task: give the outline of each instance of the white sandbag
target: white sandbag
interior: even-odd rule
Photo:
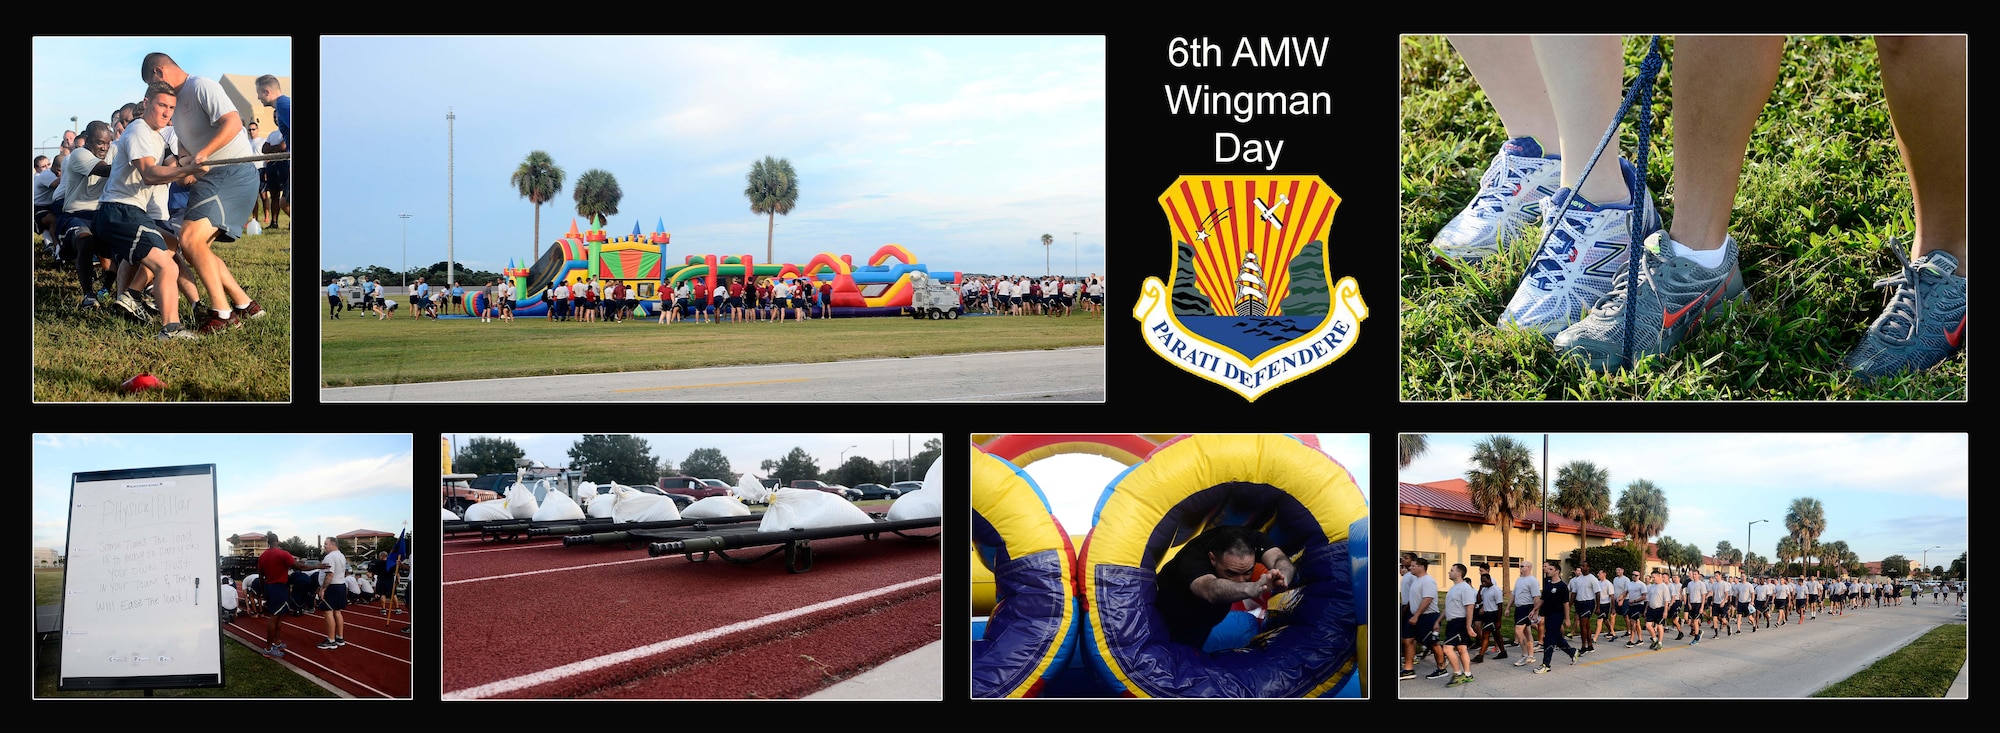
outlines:
[[[460,520],[460,517],[452,512],[448,509],[442,509],[441,507],[443,521],[456,521]]]
[[[506,505],[506,500],[496,499],[478,503],[467,509],[464,516],[466,521],[491,521],[513,519],[512,515]]]
[[[701,519],[751,515],[750,511],[737,497],[717,496],[700,499],[691,504],[686,510],[681,511],[680,517],[690,519]]]
[[[589,518],[600,518],[613,517],[614,507],[617,497],[616,493],[605,493],[591,498],[586,512]]]
[[[938,456],[927,470],[923,482],[925,489],[943,489],[943,456]]]
[[[507,490],[505,497],[505,503],[512,517],[518,519],[531,519],[538,508],[538,503],[534,497],[532,490],[520,483],[516,483]]]
[[[943,490],[927,487],[905,494],[894,501],[884,517],[890,521],[941,517]]]
[[[614,523],[665,521],[679,519],[680,515],[672,500],[667,497],[643,492],[627,487],[618,493],[618,498],[613,506]]]
[[[532,517],[533,521],[567,521],[584,519],[585,514],[582,508],[571,498],[559,492],[551,491]]]
[[[747,503],[768,503],[771,491],[765,488],[762,484],[748,474],[743,474],[734,490],[737,496]]]
[[[815,490],[786,488],[777,490],[772,497],[760,523],[760,531],[767,532],[864,524],[872,521],[866,512],[840,496]]]

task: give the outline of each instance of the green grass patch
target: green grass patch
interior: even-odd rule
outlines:
[[[291,370],[290,231],[281,230],[214,246],[239,283],[267,314],[236,329],[190,341],[157,341],[158,325],[144,326],[127,321],[108,308],[85,311],[78,307],[83,296],[72,267],[37,255],[34,274],[33,395],[37,402],[127,401],[136,402],[215,401],[284,402],[290,399]],[[121,384],[141,372],[156,375],[165,387],[135,394],[124,394]],[[190,303],[181,303],[181,322],[193,329]],[[205,304],[210,295],[202,289]]]
[[[221,687],[153,691],[153,697],[262,698],[268,697],[331,698],[336,695],[225,635],[223,646],[223,665],[225,685]],[[59,666],[52,664],[37,666],[34,696],[39,697],[144,697],[144,690],[113,691],[57,691]],[[37,569],[34,574],[35,605],[48,605],[60,601],[64,572],[60,569]],[[44,651],[54,653],[56,647],[49,646]]]
[[[783,363],[810,363],[875,358],[1096,346],[1104,344],[1104,318],[1093,313],[1057,318],[1034,316],[986,316],[934,321],[895,317],[708,324],[677,323],[659,324],[651,319],[588,323],[522,318],[513,322],[484,323],[475,318],[436,320],[402,317],[382,322],[353,310],[336,321],[320,313],[322,387],[335,387],[564,374],[601,373]]]
[[[1933,629],[1909,644],[1850,677],[1815,693],[1813,697],[1944,697],[1967,658],[1967,625],[1948,622]]]
[[[1548,339],[1495,326],[1533,255],[1540,233],[1532,228],[1522,243],[1471,268],[1437,264],[1428,248],[1430,240],[1475,194],[1481,174],[1506,137],[1499,118],[1444,37],[1412,36],[1401,41],[1400,254],[1401,395],[1410,400],[1859,400],[1965,400],[1967,359],[1964,351],[1925,373],[1865,383],[1851,377],[1841,363],[1885,304],[1887,292],[1871,286],[1897,269],[1884,244],[1894,235],[1907,247],[1914,230],[1909,182],[1889,122],[1872,38],[1800,37],[1787,39],[1779,79],[1750,142],[1730,230],[1741,246],[1741,264],[1748,287],[1746,300],[1718,310],[1698,332],[1671,353],[1642,361],[1636,369],[1601,375],[1557,356]],[[1668,63],[1657,86],[1654,133],[1645,176],[1666,222],[1674,218],[1671,38],[1666,40]],[[1626,79],[1635,75],[1647,38],[1626,39]],[[1636,126],[1621,127],[1621,151],[1636,149]]]

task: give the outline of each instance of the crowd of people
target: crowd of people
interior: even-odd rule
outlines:
[[[1077,279],[1052,276],[1036,279],[1024,275],[1014,276],[969,277],[961,288],[962,300],[967,310],[999,315],[1067,315],[1080,307],[1085,313],[1094,313],[1103,309],[1104,279],[1093,272],[1089,277]]]
[[[1850,578],[1760,576],[1693,570],[1678,574],[1667,569],[1594,571],[1587,566],[1572,569],[1570,578],[1563,580],[1561,563],[1546,560],[1538,582],[1525,562],[1511,592],[1512,634],[1502,629],[1502,609],[1511,594],[1494,583],[1488,563],[1474,563],[1479,583],[1475,587],[1466,564],[1453,564],[1448,571],[1448,589],[1440,607],[1428,559],[1405,553],[1401,589],[1404,612],[1402,680],[1417,679],[1416,663],[1427,654],[1435,659],[1435,669],[1425,679],[1449,679],[1446,686],[1455,687],[1473,682],[1472,665],[1484,662],[1491,648],[1495,660],[1509,658],[1508,645],[1522,652],[1514,667],[1533,665],[1538,638],[1542,655],[1534,673],[1548,673],[1559,650],[1573,663],[1596,650],[1597,643],[1625,638],[1624,647],[1660,650],[1671,641],[1697,645],[1704,641],[1816,621],[1823,614],[1836,617],[1865,609],[1900,606],[1906,595],[1914,605],[1922,587],[1914,583]]]
[[[405,614],[397,592],[398,576],[403,570],[392,556],[380,556],[362,566],[353,567],[334,539],[323,540],[321,559],[317,563],[304,561],[278,546],[277,534],[269,532],[265,538],[270,545],[257,559],[256,571],[238,579],[223,577],[225,610],[239,605],[242,614],[266,618],[266,647],[260,651],[267,657],[281,658],[287,645],[279,635],[283,616],[303,616],[316,611],[322,614],[327,632],[317,648],[331,650],[345,646],[345,613],[352,604],[378,603],[384,619]],[[410,633],[410,626],[405,626],[400,633]]]
[[[139,324],[160,324],[160,340],[190,339],[235,328],[264,315],[263,307],[244,291],[214,247],[245,237],[267,210],[275,227],[277,210],[290,211],[283,182],[289,175],[282,165],[208,164],[289,149],[290,101],[276,76],[262,76],[255,81],[259,103],[273,108],[278,130],[259,138],[255,119],[245,121],[218,82],[186,72],[169,55],[155,52],[141,59],[142,99],[65,134],[61,150],[53,159],[36,156],[34,186],[34,224],[47,256],[74,265],[84,310],[106,307]],[[195,328],[183,327],[179,305],[183,297],[190,303]]]

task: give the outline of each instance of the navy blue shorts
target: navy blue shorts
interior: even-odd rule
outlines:
[[[144,260],[149,252],[156,249],[164,251],[167,247],[163,236],[156,223],[142,210],[137,207],[117,202],[103,202],[92,222],[93,233],[106,245],[114,259],[120,262],[138,262]]]
[[[267,612],[274,615],[290,610],[290,596],[288,587],[281,583],[264,583],[264,592]]]
[[[348,604],[347,590],[344,584],[336,583],[327,587],[324,596],[325,605],[328,610],[335,611],[343,610]]]

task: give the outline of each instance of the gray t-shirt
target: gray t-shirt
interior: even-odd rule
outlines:
[[[1514,591],[1514,603],[1518,606],[1531,606],[1539,592],[1538,582],[1533,578],[1526,575],[1517,579]]]
[[[1446,596],[1444,614],[1446,620],[1466,618],[1466,607],[1476,602],[1476,593],[1470,584],[1462,580],[1453,586]]]
[[[110,177],[89,175],[91,171],[102,162],[89,149],[80,147],[70,152],[64,164],[63,191],[64,209],[70,212],[95,211]]]
[[[1488,612],[1497,611],[1503,597],[1503,592],[1498,585],[1480,587],[1478,592],[1481,612]]]
[[[1425,611],[1427,613],[1434,613],[1438,611],[1435,601],[1437,593],[1436,580],[1427,574],[1422,576],[1413,576],[1409,588],[1406,592],[1405,597],[1406,608],[1413,614],[1417,612],[1421,601],[1427,598],[1433,601]]]
[[[1594,602],[1597,594],[1597,580],[1592,576],[1580,575],[1573,578],[1569,581],[1572,598],[1578,602]]]
[[[192,153],[205,148],[220,131],[222,119],[229,114],[239,112],[220,84],[212,80],[190,75],[180,88],[173,123],[182,150]],[[210,155],[208,159],[224,159],[252,156],[247,138],[240,134],[242,128],[239,114],[238,134],[233,134],[229,141]]]
[[[142,119],[136,119],[127,125],[111,151],[111,174],[100,197],[101,202],[122,203],[146,210],[153,195],[152,189],[159,188],[164,195],[165,184],[149,185],[142,180],[134,162],[143,158],[152,158],[155,165],[160,164],[165,152],[164,139]]]

